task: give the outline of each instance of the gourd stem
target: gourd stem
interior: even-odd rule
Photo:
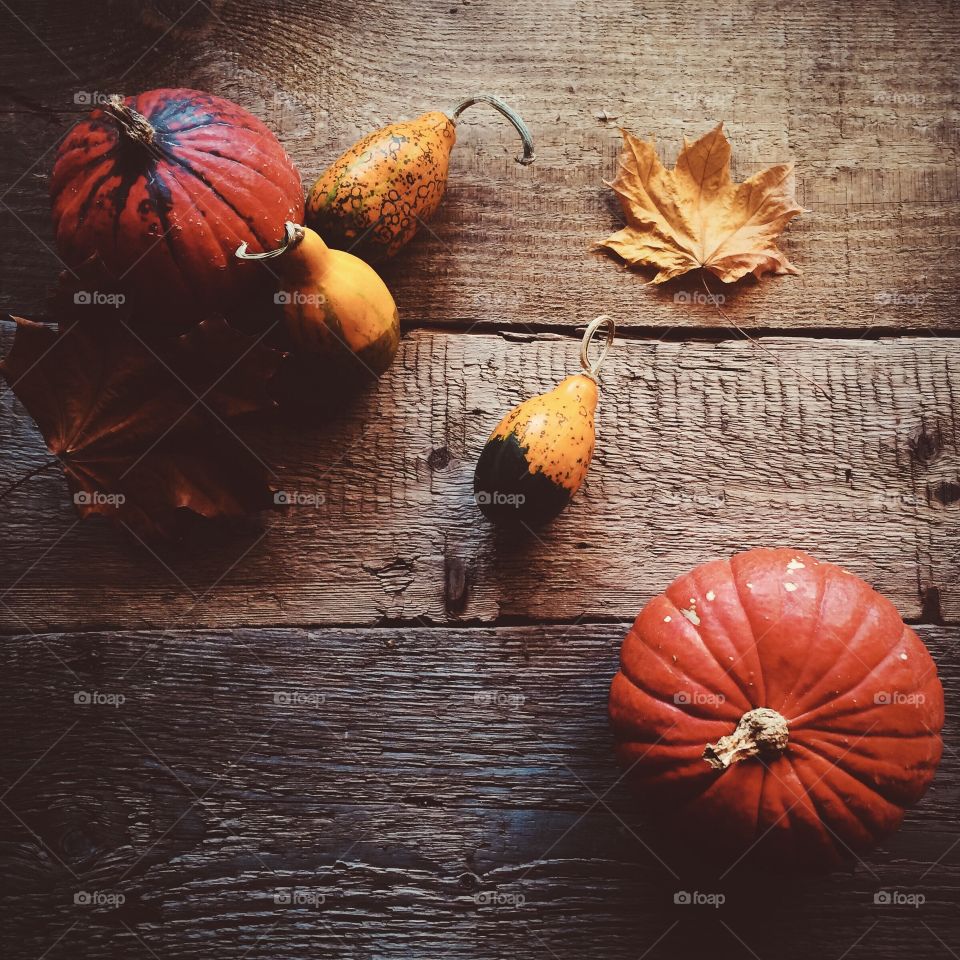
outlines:
[[[596,380],[598,373],[608,354],[613,343],[615,332],[615,321],[607,315],[602,315],[595,318],[587,327],[581,344],[580,359],[581,366],[587,375]],[[608,330],[606,340],[597,359],[591,364],[589,357],[589,348],[593,338],[598,330],[604,324]]]
[[[51,467],[61,462],[58,458],[54,458],[43,463],[9,485],[0,492],[0,500],[4,499],[12,492],[24,484],[33,477],[45,471]]]
[[[114,119],[118,124],[121,134],[130,141],[145,148],[151,152],[156,152],[154,145],[156,131],[147,118],[126,104],[123,98],[118,95],[111,95],[103,106],[104,112]]]
[[[280,246],[275,249],[259,253],[248,253],[248,245],[245,240],[240,244],[235,253],[236,257],[245,260],[263,260],[275,258],[281,256],[303,239],[304,235],[304,227],[289,221],[285,225],[285,234]]]
[[[527,165],[534,162],[535,154],[532,136],[529,129],[521,117],[506,102],[492,94],[480,93],[464,100],[455,107],[451,114],[452,121],[456,121],[465,109],[477,103],[487,103],[508,119],[520,135],[523,143],[523,155],[515,158],[521,165]]]
[[[722,737],[714,744],[708,744],[703,751],[703,759],[715,769],[724,770],[733,764],[756,756],[766,760],[776,759],[785,751],[789,738],[788,721],[778,712],[768,708],[757,708],[744,713],[732,734]]]

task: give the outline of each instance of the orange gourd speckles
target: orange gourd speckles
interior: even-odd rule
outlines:
[[[445,193],[450,152],[456,140],[455,124],[441,112],[430,112],[412,121],[392,124],[370,134],[339,158],[318,180],[309,194],[306,214],[308,223],[333,246],[354,252],[369,260],[377,260],[392,256],[415,235],[420,224],[435,213]]]
[[[372,263],[392,256],[416,235],[419,226],[434,216],[446,190],[450,153],[456,141],[456,121],[462,111],[477,102],[487,103],[507,118],[523,138],[524,152],[517,160],[524,165],[534,160],[532,137],[521,118],[503,101],[486,93],[464,100],[448,116],[440,111],[428,112],[411,121],[392,123],[366,136],[336,160],[319,178],[307,198],[306,222],[333,247],[353,252]]]
[[[505,439],[513,434],[524,448],[531,473],[539,472],[554,483],[568,490],[571,496],[578,490],[586,476],[595,445],[594,416],[598,399],[597,384],[589,377],[578,373],[563,380],[554,390],[521,403],[504,418],[491,435],[491,439]]]
[[[474,481],[475,499],[482,512],[492,520],[538,524],[549,521],[562,510],[580,487],[586,477],[595,447],[594,417],[598,400],[598,387],[594,378],[613,338],[613,322],[607,317],[599,317],[588,326],[581,352],[581,362],[586,372],[567,377],[552,390],[524,401],[509,412],[493,430],[477,462]],[[588,362],[587,348],[596,330],[607,323],[608,341],[602,357],[595,365]]]

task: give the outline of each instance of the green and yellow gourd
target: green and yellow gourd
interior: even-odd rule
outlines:
[[[415,235],[419,226],[435,213],[446,191],[449,157],[456,140],[456,120],[464,109],[480,101],[489,104],[506,117],[522,136],[524,152],[517,160],[524,165],[534,161],[532,137],[522,119],[503,100],[488,94],[479,94],[460,103],[449,115],[435,110],[410,121],[394,123],[368,134],[335,161],[317,180],[307,199],[306,221],[333,246],[354,252],[372,263],[391,257]]]
[[[244,260],[263,260],[277,257],[276,270],[280,274],[275,301],[282,305],[286,331],[295,349],[337,374],[371,374],[378,377],[390,366],[397,352],[400,332],[397,307],[387,287],[373,268],[353,254],[329,248],[317,232],[288,221],[283,245],[278,249],[258,254],[249,254],[244,243],[235,254]]]
[[[613,340],[615,327],[610,317],[600,316],[588,326],[581,348],[581,362],[584,372],[566,378],[551,391],[528,399],[511,410],[493,430],[477,462],[474,481],[475,499],[482,512],[493,521],[537,525],[547,522],[561,512],[582,484],[587,474],[595,446],[594,416],[598,400],[597,374]],[[594,334],[604,324],[607,328],[607,340],[600,358],[591,365],[586,352]]]

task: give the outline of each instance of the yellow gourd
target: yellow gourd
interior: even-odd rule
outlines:
[[[536,525],[550,520],[564,508],[586,477],[595,446],[594,416],[598,399],[597,374],[613,340],[615,323],[607,316],[600,316],[588,326],[581,345],[581,364],[584,372],[567,377],[552,390],[528,399],[515,407],[504,417],[490,435],[476,466],[474,482],[475,499],[482,512],[492,520]],[[587,355],[591,340],[600,326],[606,326],[607,340],[599,360],[591,363]]]
[[[250,255],[244,242],[235,254],[246,261],[278,258],[279,284],[274,300],[282,306],[287,334],[297,350],[335,366],[354,359],[375,376],[379,376],[390,366],[397,352],[399,340],[399,318],[395,302],[387,287],[373,268],[353,254],[329,248],[320,236],[310,228],[287,222],[284,243],[279,249]]]
[[[449,155],[456,141],[456,121],[463,110],[476,103],[485,102],[506,117],[521,135],[524,154],[516,159],[523,164],[533,163],[534,151],[531,135],[521,117],[502,100],[488,94],[479,94],[462,102],[448,114],[435,110],[410,121],[394,123],[368,134],[342,155],[318,178],[307,199],[305,220],[335,246],[354,251],[372,263],[393,256],[436,211],[446,191]]]

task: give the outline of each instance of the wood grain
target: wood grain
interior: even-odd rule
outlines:
[[[97,96],[184,84],[240,101],[275,129],[309,184],[330,161],[369,129],[489,90],[517,106],[535,132],[538,162],[519,167],[511,128],[482,107],[463,115],[446,200],[429,228],[385,271],[407,330],[396,366],[376,389],[320,422],[288,417],[276,428],[251,428],[249,440],[275,468],[277,487],[321,500],[157,551],[99,523],[77,523],[61,477],[43,473],[0,503],[0,786],[1,954],[14,960],[88,958],[517,957],[689,958],[948,960],[960,939],[958,659],[960,475],[957,442],[960,195],[957,174],[959,5],[938,0],[844,4],[822,0],[573,0],[396,2],[219,0],[10,0],[0,4],[0,309],[40,317],[60,265],[52,246],[46,183],[58,140]],[[754,545],[789,543],[843,564],[892,598],[937,658],[948,701],[944,759],[932,790],[889,842],[851,870],[823,878],[725,876],[668,847],[618,782],[604,710],[625,623],[674,576],[700,561]],[[622,126],[657,140],[663,158],[724,119],[738,180],[773,162],[795,161],[798,199],[810,210],[788,229],[782,245],[804,274],[724,289],[726,319],[703,301],[697,276],[657,290],[591,246],[621,223],[610,191]],[[471,501],[473,463],[488,432],[509,407],[575,369],[578,326],[604,311],[625,331],[604,373],[597,454],[586,485],[561,519],[535,537],[491,529]],[[46,459],[36,428],[5,386],[0,391],[0,489]],[[721,908],[675,905],[680,890],[724,894]],[[882,890],[924,896],[919,908],[875,904]],[[79,692],[125,697],[117,706],[73,702]],[[732,335],[730,321],[763,336],[763,350]],[[0,354],[9,348],[12,326],[0,321]]]
[[[551,387],[575,367],[579,341],[571,337],[464,336],[419,331],[404,338],[398,361],[377,388],[327,423],[289,420],[250,439],[275,470],[278,489],[316,502],[266,515],[264,527],[198,538],[171,552],[156,551],[96,521],[78,524],[60,475],[39,475],[6,500],[1,517],[0,620],[7,632],[103,627],[473,621],[629,618],[678,574],[705,560],[757,545],[801,545],[813,554],[847,566],[894,600],[905,617],[935,622],[960,619],[958,532],[960,494],[955,397],[960,345],[949,339],[842,341],[766,338],[767,354],[748,342],[690,343],[618,340],[603,376],[597,452],[585,485],[562,517],[537,533],[495,530],[480,514],[472,498],[473,465],[490,430],[511,405]],[[3,484],[45,460],[44,446],[30,419],[8,393],[3,399]],[[831,391],[832,403],[800,375]],[[452,599],[448,580],[462,576]]]
[[[38,957],[63,935],[54,955],[206,957],[221,944],[256,957],[291,957],[328,950],[340,955],[502,957],[519,949],[532,956],[691,956],[808,958],[812,949],[839,956],[864,934],[860,948],[879,958],[900,957],[907,942],[916,956],[940,957],[935,936],[948,940],[956,929],[959,733],[955,708],[949,710],[944,758],[935,786],[882,849],[830,878],[751,878],[743,869],[697,866],[665,845],[654,824],[645,823],[618,778],[606,722],[606,696],[626,623],[553,627],[377,630],[258,630],[19,636],[2,648],[3,736],[2,856],[13,912],[11,959]],[[939,663],[949,705],[960,696],[955,630],[930,627],[919,631]],[[921,908],[877,906],[873,895],[890,888],[926,897]],[[718,907],[674,905],[673,894],[683,890],[725,895]],[[125,898],[125,902],[76,905],[75,893]],[[77,694],[125,699],[116,705],[76,702]]]
[[[53,0],[14,5],[47,49],[18,22],[0,36],[0,56],[26,68],[6,91],[4,119],[14,148],[1,159],[0,304],[15,312],[38,313],[56,270],[45,190],[53,146],[80,109],[74,97],[174,85],[194,86],[232,97],[268,121],[294,158],[307,185],[361,135],[389,121],[444,107],[482,87],[491,87],[520,109],[536,135],[538,161],[527,169],[513,162],[516,146],[511,128],[483,108],[464,114],[452,163],[449,195],[437,218],[386,273],[407,324],[573,325],[602,312],[617,313],[623,326],[686,328],[728,326],[708,303],[675,303],[675,293],[704,293],[698,276],[655,290],[592,245],[619,226],[619,212],[602,179],[612,179],[619,147],[618,125],[658,138],[664,158],[674,159],[683,135],[697,136],[723,119],[734,148],[734,174],[739,180],[774,162],[795,161],[799,201],[811,211],[789,228],[783,246],[804,277],[771,279],[726,290],[726,310],[739,325],[766,328],[955,330],[960,322],[957,258],[947,255],[960,238],[960,199],[956,174],[958,9],[935,0],[914,4],[907,18],[896,0],[857,4],[696,1],[680,5],[539,0],[524,4],[443,2],[365,6],[352,0],[268,5],[251,0],[207,6],[183,0],[128,5],[128,16],[88,0],[62,18]]]

